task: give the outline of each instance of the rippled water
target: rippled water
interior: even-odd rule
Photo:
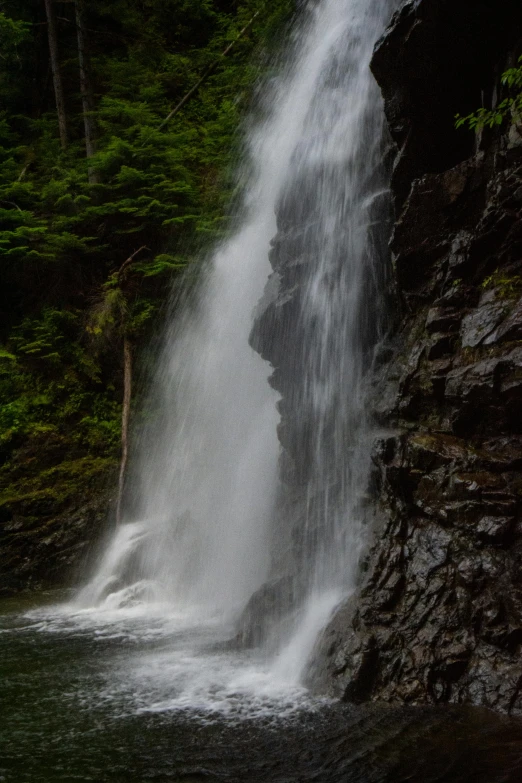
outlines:
[[[362,782],[518,783],[522,778],[522,723],[479,710],[448,708],[426,709],[356,708],[313,698],[302,688],[277,675],[257,654],[228,651],[221,623],[196,628],[187,616],[141,616],[139,607],[115,613],[72,612],[67,604],[35,607],[31,598],[24,607],[19,600],[0,603],[0,649],[2,721],[0,727],[0,778],[15,783],[43,781],[109,781],[131,783],[149,781],[231,781],[235,783]]]

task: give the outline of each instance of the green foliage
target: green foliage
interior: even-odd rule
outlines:
[[[10,109],[0,114],[0,244],[2,288],[10,293],[0,302],[10,319],[21,316],[33,299],[55,306],[72,296],[75,304],[82,307],[104,281],[141,245],[149,247],[150,274],[143,270],[145,277],[163,275],[156,293],[163,296],[170,277],[180,273],[195,253],[224,233],[228,220],[226,212],[233,186],[230,171],[232,142],[257,71],[251,64],[252,49],[291,10],[291,0],[279,0],[264,8],[259,20],[222,63],[221,52],[236,37],[244,24],[262,4],[251,0],[220,2],[216,0],[121,0],[108,4],[93,0],[85,2],[89,55],[89,71],[95,94],[96,154],[90,161],[85,160],[82,109],[78,94],[78,66],[74,25],[59,22],[60,51],[73,55],[62,63],[71,142],[66,153],[60,149],[52,88],[45,68],[40,68],[42,81],[38,90],[41,107],[34,111],[34,73],[48,58],[44,19],[30,0],[5,2],[14,16],[0,15],[0,39],[4,29],[11,35],[5,70],[0,62],[0,86],[14,67],[18,74],[17,88],[12,83],[6,102]],[[217,60],[221,65],[182,112],[161,128],[172,106],[196,83],[204,69]],[[34,297],[34,280],[43,277],[53,283]],[[30,43],[20,63],[13,53],[22,42]],[[96,171],[96,183],[89,182],[88,169]]]
[[[38,319],[27,318],[13,330],[8,347],[0,350],[0,445],[5,451],[6,447],[15,448],[26,440],[44,434],[66,437],[75,448],[95,449],[103,454],[112,454],[118,445],[120,406],[105,386],[103,368],[80,342],[82,331],[82,314],[76,311],[55,310],[47,307]]]
[[[512,122],[519,122],[522,116],[522,65],[509,69],[502,74],[501,84],[508,88],[512,93],[498,104],[495,109],[489,109],[481,108],[466,116],[456,115],[455,119],[457,128],[465,126],[472,130],[478,130],[484,127],[492,128],[501,125],[510,118]],[[522,63],[522,56],[518,62]]]
[[[16,55],[19,45],[29,39],[29,35],[30,25],[26,22],[13,19],[0,12],[0,43],[4,57]]]
[[[497,271],[492,275],[485,278],[480,287],[485,290],[492,289],[496,289],[499,296],[503,299],[513,299],[519,296],[522,290],[522,278],[518,275],[507,276],[504,272]]]
[[[69,146],[61,150],[51,74],[44,3],[31,0],[2,0],[0,16],[0,410],[0,481],[5,497],[53,496],[52,482],[65,483],[69,470],[84,471],[86,486],[93,473],[118,460],[122,388],[121,339],[129,335],[137,348],[145,343],[171,287],[189,266],[195,272],[207,246],[225,233],[230,219],[228,208],[236,184],[231,174],[235,137],[259,71],[251,58],[257,47],[271,42],[292,10],[294,0],[111,0],[84,0],[88,73],[91,81],[96,150],[93,158],[86,160],[74,3],[58,4],[58,49],[65,93]],[[192,100],[165,126],[163,120],[212,63],[219,65]],[[258,9],[262,13],[225,59],[220,56]],[[144,250],[120,273],[123,265],[143,246]],[[78,495],[80,478],[71,479]]]

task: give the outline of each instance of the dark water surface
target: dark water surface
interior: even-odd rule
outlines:
[[[145,668],[159,666],[167,682],[179,675],[167,665],[174,640],[155,632],[149,620],[146,634],[136,621],[124,634],[117,624],[103,626],[54,623],[31,610],[35,599],[27,599],[25,605],[19,600],[0,602],[0,779],[14,783],[45,781],[111,781],[115,783],[227,781],[241,783],[337,783],[436,783],[522,783],[522,720],[505,718],[482,709],[454,708],[357,708],[300,698],[271,706],[271,700],[238,708],[242,695],[238,695],[235,710],[215,709],[177,701],[175,709],[159,706],[166,687],[153,679],[145,686],[136,679],[133,661],[142,660]],[[210,666],[208,656],[200,659],[201,667]],[[182,664],[191,665],[186,648]]]

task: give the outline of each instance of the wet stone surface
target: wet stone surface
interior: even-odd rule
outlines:
[[[454,86],[445,76],[450,63],[439,37],[457,35],[467,13],[464,3],[420,2],[407,4],[377,48],[373,67],[385,95],[389,124],[398,148],[393,183],[398,215],[392,242],[401,314],[392,344],[394,357],[380,368],[375,387],[376,412],[381,425],[390,432],[374,443],[375,497],[385,515],[368,559],[365,581],[358,594],[333,618],[321,642],[309,677],[316,687],[354,702],[383,701],[391,703],[471,703],[522,715],[522,221],[522,152],[508,129],[484,136],[477,152],[460,148],[457,138],[445,148],[435,126],[423,123],[417,100],[420,88],[431,100],[442,83],[451,103]],[[510,55],[508,26],[519,22],[520,9],[506,2],[494,24],[507,25],[504,39],[494,56],[502,62]],[[473,37],[469,51],[487,37],[493,47],[496,33],[486,36],[481,9],[463,35]],[[424,135],[424,148],[413,142],[409,128]],[[430,41],[438,41],[438,55],[430,49]],[[425,68],[418,63],[434,55]],[[413,71],[414,55],[421,58]]]

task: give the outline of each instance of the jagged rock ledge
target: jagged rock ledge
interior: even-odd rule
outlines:
[[[370,550],[364,586],[335,614],[320,643],[309,678],[316,688],[355,702],[376,701],[411,703],[465,702],[514,713],[522,713],[522,138],[516,125],[507,132],[485,133],[474,150],[470,133],[453,129],[452,115],[481,106],[480,93],[492,94],[497,76],[519,54],[522,25],[521,4],[507,1],[493,9],[489,3],[475,2],[472,13],[463,0],[417,0],[405,4],[376,48],[373,68],[384,94],[390,129],[398,148],[392,183],[398,215],[392,242],[400,313],[393,356],[379,382],[377,416],[390,433],[375,444],[374,459],[386,521]]]

